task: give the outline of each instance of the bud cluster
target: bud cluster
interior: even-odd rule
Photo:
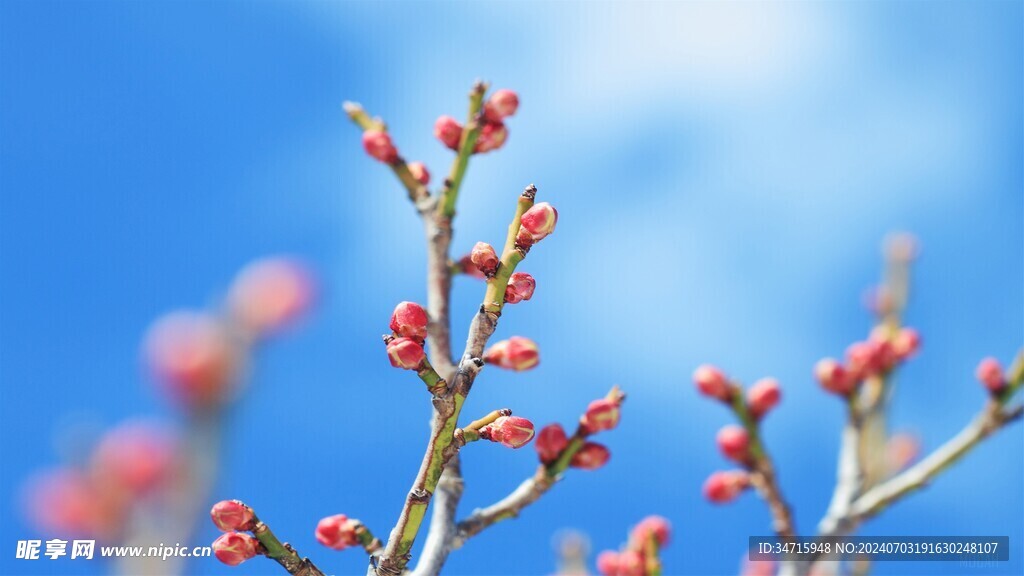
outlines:
[[[260,543],[251,535],[243,533],[255,529],[255,515],[251,508],[237,500],[224,500],[215,504],[211,510],[211,518],[216,527],[223,532],[212,544],[212,548],[217,559],[230,566],[235,566],[257,555],[261,549]]]
[[[625,397],[616,386],[608,396],[592,401],[580,419],[576,432],[572,439],[577,441],[579,448],[569,460],[569,466],[587,470],[592,470],[602,467],[610,458],[610,451],[603,445],[586,439],[596,433],[613,429],[620,423],[621,405]],[[560,424],[554,423],[546,426],[539,432],[535,445],[541,464],[550,465],[559,460],[572,442]]]
[[[506,89],[499,89],[494,92],[484,104],[482,113],[478,120],[482,125],[473,152],[480,154],[501,148],[508,139],[508,130],[504,123],[505,119],[514,115],[518,107],[518,96],[514,91]],[[458,151],[462,137],[464,128],[454,117],[443,115],[436,120],[434,127],[434,136],[446,147],[454,151]]]
[[[427,336],[428,316],[425,310],[419,305],[412,302],[405,301],[398,304],[392,314],[390,324],[392,335],[385,337],[388,357],[390,362],[393,367],[411,370],[419,370],[426,358],[423,346]]]
[[[632,529],[626,547],[619,551],[606,550],[599,554],[597,560],[597,570],[603,576],[641,576],[659,572],[660,562],[658,558],[660,550],[667,546],[670,538],[671,525],[664,517],[651,515],[645,518]]]
[[[824,390],[842,396],[848,396],[857,390],[858,386],[867,379],[886,375],[918,352],[922,340],[919,334],[914,328],[904,328],[894,331],[879,325],[871,334],[867,340],[853,343],[846,350],[845,364],[833,358],[825,358],[817,362],[814,368],[814,375]]]
[[[718,400],[732,407],[734,402],[742,392],[740,386],[730,381],[722,371],[713,365],[701,365],[694,372],[692,377],[695,385],[701,394]],[[764,378],[754,383],[746,392],[745,407],[750,416],[756,420],[761,419],[781,401],[781,390],[777,381],[772,378]]]

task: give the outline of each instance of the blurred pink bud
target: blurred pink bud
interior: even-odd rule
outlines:
[[[166,481],[172,475],[177,450],[175,441],[168,431],[153,424],[142,422],[134,422],[121,425],[107,433],[100,441],[92,457],[92,465],[97,478],[101,481],[134,494],[141,494]]]
[[[815,375],[822,387],[827,391],[844,396],[849,395],[856,387],[858,381],[851,377],[840,363],[834,359],[830,358],[824,358],[816,363],[814,370]]]
[[[480,429],[480,437],[500,444],[510,448],[517,449],[527,444],[534,436],[534,426],[532,422],[525,418],[514,416],[503,416]]]
[[[870,341],[856,342],[850,345],[846,350],[846,358],[849,374],[852,379],[859,381],[874,375],[878,371],[879,367],[877,362],[878,356],[874,342]]]
[[[505,125],[500,122],[486,122],[482,127],[474,148],[474,153],[479,154],[486,153],[501,148],[507,140],[508,135],[508,131]]]
[[[224,400],[237,369],[237,352],[223,324],[206,313],[181,311],[171,313],[157,320],[149,330],[145,345],[147,360],[152,371],[174,398],[189,406],[217,404]]]
[[[522,371],[533,368],[539,364],[539,348],[535,342],[525,337],[513,336],[506,340],[497,342],[484,352],[484,359],[487,363],[495,365],[501,368],[517,371]]]
[[[357,529],[360,524],[357,520],[348,519],[344,513],[322,518],[318,523],[315,531],[315,535],[318,542],[325,546],[335,550],[341,550],[359,544]]]
[[[390,327],[396,336],[410,338],[422,342],[427,336],[428,315],[424,309],[419,305],[413,302],[403,301],[396,306],[391,317],[390,323]]]
[[[259,547],[258,541],[252,536],[238,532],[226,532],[218,537],[212,544],[212,548],[217,559],[223,563],[232,566],[236,566],[255,556]]]
[[[210,513],[212,521],[218,529],[225,532],[234,531],[251,531],[254,526],[254,514],[251,508],[237,500],[224,500],[215,504],[212,508]]]
[[[447,147],[456,151],[458,150],[462,134],[463,128],[461,124],[451,116],[444,115],[439,117],[435,123],[434,130],[435,137],[443,143]]]
[[[619,554],[618,563],[618,572],[617,576],[645,576],[646,574],[644,558],[642,553],[636,550],[625,550]]]
[[[418,370],[425,357],[425,353],[422,346],[412,338],[404,337],[394,339],[387,343],[387,351],[390,362],[393,367],[411,370]]]
[[[571,457],[570,464],[573,467],[588,470],[595,470],[605,465],[610,458],[610,451],[603,445],[592,442],[586,442],[578,452]]]
[[[471,251],[470,255],[470,259],[479,272],[486,277],[490,277],[494,275],[500,262],[497,254],[492,246],[484,242],[477,242]]]
[[[890,472],[897,472],[909,466],[919,456],[921,449],[921,442],[915,435],[908,433],[898,433],[891,436],[888,440],[886,446],[886,458]]]
[[[561,425],[554,423],[548,425],[541,429],[536,438],[535,447],[541,461],[546,464],[553,462],[558,458],[568,445],[568,439],[564,430]]]
[[[581,419],[581,423],[590,435],[601,431],[614,429],[618,424],[620,419],[620,404],[612,400],[602,398],[591,402]]]
[[[635,542],[642,543],[646,542],[653,537],[660,548],[666,546],[669,540],[671,526],[667,519],[656,515],[652,515],[645,518],[633,528],[632,538]]]
[[[716,442],[721,452],[728,458],[738,462],[742,462],[746,460],[749,454],[749,436],[747,431],[743,427],[736,425],[729,425],[721,428],[716,437]]]
[[[619,576],[619,555],[617,552],[609,550],[604,550],[598,556],[596,562],[598,572],[603,576]]]
[[[382,162],[390,164],[398,158],[398,152],[387,133],[381,130],[373,129],[364,131],[362,140],[365,151],[372,157]]]
[[[724,503],[732,501],[744,490],[749,486],[750,480],[747,472],[739,470],[732,470],[730,471],[717,471],[713,473],[708,477],[703,486],[703,491],[705,498],[714,503]]]
[[[556,209],[546,202],[536,204],[524,213],[521,218],[521,228],[516,242],[528,246],[541,240],[554,231],[558,216]]]
[[[505,293],[504,301],[508,304],[516,304],[522,301],[530,300],[535,290],[536,286],[535,280],[530,274],[522,272],[515,272],[510,277]]]
[[[407,163],[407,166],[414,179],[421,184],[425,185],[429,184],[430,178],[430,173],[424,163],[417,161]]]
[[[487,120],[491,122],[500,122],[506,118],[512,116],[516,113],[519,103],[518,97],[515,91],[507,89],[500,89],[495,91],[484,105],[484,113]]]
[[[902,328],[892,340],[893,353],[898,361],[903,361],[915,355],[920,348],[921,338],[917,330],[910,328]]]
[[[778,404],[781,398],[781,390],[777,380],[770,378],[764,378],[754,383],[747,392],[747,401],[751,415],[755,418],[760,418]]]
[[[98,489],[88,476],[76,470],[61,468],[31,478],[26,486],[26,511],[29,518],[40,531],[62,536],[102,536],[110,531],[119,520],[116,508]]]
[[[726,376],[717,368],[711,365],[701,365],[693,372],[693,380],[699,391],[704,395],[715,398],[727,403],[731,402],[732,395],[732,391]]]
[[[986,357],[978,365],[976,371],[976,377],[991,393],[996,394],[1002,392],[1006,385],[1006,381],[1002,367],[998,360],[992,357]]]
[[[309,269],[296,260],[283,257],[272,257],[253,262],[245,267],[237,276],[229,292],[228,301],[234,319],[247,330],[256,335],[262,335],[276,331],[288,325],[308,310],[314,297],[315,283]]]

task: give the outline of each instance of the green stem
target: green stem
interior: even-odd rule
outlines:
[[[255,523],[252,533],[261,544],[267,557],[272,559],[285,568],[288,573],[297,576],[325,576],[308,558],[301,558],[291,546],[281,542],[265,523],[254,516]]]
[[[499,265],[494,276],[487,280],[487,287],[484,300],[484,309],[488,312],[500,314],[504,304],[504,295],[510,278],[517,266],[526,257],[526,250],[517,245],[516,240],[520,230],[522,215],[533,206],[537,187],[530,185],[524,191],[518,199],[516,212],[510,225]]]
[[[415,179],[403,158],[399,156],[395,161],[388,164],[408,192],[410,200],[416,203],[429,197],[429,192],[425,186]],[[359,104],[351,102],[345,102],[343,108],[353,122],[363,130],[376,130],[387,131],[386,124],[378,119],[372,119]]]
[[[449,176],[441,193],[441,199],[438,210],[443,219],[449,220],[454,216],[457,199],[468,164],[483,126],[481,111],[483,104],[483,98],[488,87],[487,83],[477,82],[470,93],[468,117],[461,136],[458,153],[453,163]]]

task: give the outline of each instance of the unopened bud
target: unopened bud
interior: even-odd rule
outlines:
[[[614,401],[602,398],[591,402],[588,407],[585,413],[581,418],[581,423],[588,433],[593,434],[601,431],[614,429],[618,424],[620,419],[620,404]]]
[[[816,363],[814,370],[815,375],[822,387],[827,391],[844,396],[849,395],[856,387],[858,381],[853,378],[839,362],[831,358],[824,358]]]
[[[504,301],[508,304],[516,304],[522,301],[530,299],[535,291],[536,285],[535,279],[529,273],[519,272],[514,272],[510,278],[505,293]]]
[[[508,131],[505,125],[500,122],[486,122],[482,127],[474,148],[474,153],[479,154],[486,153],[501,148],[507,140],[508,135]]]
[[[258,541],[250,535],[238,532],[228,532],[221,535],[213,542],[212,547],[214,553],[218,560],[225,564],[232,566],[236,566],[249,559],[253,558],[257,553],[259,545]]]
[[[174,398],[189,406],[217,404],[225,399],[236,374],[238,366],[238,353],[225,326],[215,318],[205,313],[183,311],[171,313],[156,321],[148,333],[145,346],[148,363],[155,374]]]
[[[703,394],[710,397],[716,398],[724,402],[731,402],[732,394],[731,387],[725,375],[716,367],[709,365],[701,365],[693,372],[693,380],[699,391]]]
[[[358,520],[350,519],[343,513],[323,518],[319,521],[315,530],[315,537],[320,544],[335,550],[341,550],[359,544],[357,529],[360,525]]]
[[[717,471],[713,473],[708,477],[703,486],[703,491],[705,498],[714,503],[724,503],[732,501],[744,490],[749,487],[750,483],[749,475],[745,471],[737,470],[730,471]]]
[[[415,180],[424,186],[430,183],[430,173],[424,163],[417,161],[407,163],[407,167]]]
[[[877,351],[874,342],[870,341],[856,342],[850,345],[846,350],[846,363],[849,375],[853,379],[859,381],[863,380],[876,374],[879,369]]]
[[[539,350],[537,344],[528,338],[517,336],[513,336],[506,340],[497,342],[485,351],[483,359],[488,363],[506,369],[521,371],[536,367],[539,363]]]
[[[917,353],[921,343],[921,338],[917,330],[910,328],[902,328],[892,340],[893,353],[898,361],[904,361]]]
[[[619,553],[611,550],[604,550],[598,556],[596,562],[598,572],[603,576],[619,576],[620,572],[619,565]]]
[[[536,441],[534,445],[541,461],[546,464],[555,461],[567,447],[569,442],[565,432],[561,425],[556,423],[548,425],[541,429],[537,436]]]
[[[373,129],[364,131],[362,140],[365,151],[372,157],[384,163],[393,163],[398,157],[398,152],[387,133],[381,130]]]
[[[387,353],[392,366],[395,367],[410,370],[418,370],[425,357],[425,353],[422,346],[416,341],[410,338],[404,337],[392,339],[387,345]]]
[[[1002,367],[998,360],[992,357],[987,357],[980,362],[976,370],[976,377],[992,394],[997,394],[1003,391],[1006,386],[1006,381]]]
[[[227,300],[232,319],[252,335],[263,336],[279,330],[291,323],[308,310],[314,298],[315,282],[310,271],[299,261],[285,257],[271,257],[256,261],[246,266],[236,277],[230,289]]]
[[[254,526],[254,515],[252,509],[243,503],[237,500],[224,500],[215,504],[211,511],[211,519],[218,529],[225,532],[234,531],[251,531]]]
[[[736,425],[729,425],[721,428],[716,437],[717,444],[721,452],[728,458],[738,462],[742,462],[746,460],[749,455],[749,436],[747,431],[743,427]]]
[[[481,279],[487,278],[485,276],[472,261],[472,257],[471,254],[466,254],[458,260],[457,265],[460,272],[474,278]]]
[[[397,305],[393,312],[390,322],[390,327],[397,337],[407,337],[422,342],[427,336],[428,315],[424,309],[419,305],[413,302],[403,301]]]
[[[493,122],[500,122],[506,118],[514,115],[519,105],[519,101],[516,92],[508,89],[500,89],[495,91],[484,105],[484,114],[488,121]]]
[[[573,467],[588,470],[595,470],[605,465],[610,458],[610,451],[603,445],[592,442],[586,442],[576,454],[574,454],[569,463]]]
[[[482,274],[486,277],[490,277],[494,275],[500,262],[498,255],[492,246],[484,242],[477,242],[471,251],[470,256],[471,261]]]
[[[660,548],[666,546],[669,540],[671,526],[667,519],[657,515],[653,515],[645,518],[635,526],[632,532],[632,540],[638,543],[644,543],[653,538],[657,543]]]
[[[487,425],[480,429],[480,437],[503,445],[510,448],[517,449],[528,443],[534,437],[534,424],[527,419],[516,416],[501,416],[492,423]]]
[[[779,384],[775,379],[769,378],[764,378],[754,383],[747,393],[747,402],[751,415],[755,418],[760,418],[778,404],[781,398],[781,392]]]
[[[461,124],[451,116],[443,115],[436,120],[434,128],[434,136],[447,147],[456,151],[458,150],[462,134],[463,128]]]
[[[523,214],[520,221],[521,227],[517,239],[517,243],[528,246],[538,242],[554,231],[558,216],[556,209],[546,202],[542,202],[534,205]]]

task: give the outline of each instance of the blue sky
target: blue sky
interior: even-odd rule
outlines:
[[[784,401],[764,430],[801,529],[814,527],[829,497],[842,410],[811,381],[811,365],[865,334],[869,319],[859,306],[861,292],[878,278],[880,238],[893,229],[913,231],[924,245],[907,319],[925,335],[923,353],[902,372],[893,425],[915,431],[931,449],[959,430],[984,401],[972,369],[988,353],[1007,361],[1024,340],[1022,9],[1020,2],[772,3],[148,3],[8,1],[0,4],[0,515],[3,546],[35,534],[18,513],[18,487],[32,471],[60,462],[59,439],[78,421],[107,426],[138,414],[172,416],[139,370],[139,342],[149,321],[166,310],[212,303],[244,263],[270,253],[299,254],[322,278],[321,304],[301,327],[267,346],[257,362],[250,395],[231,415],[225,471],[216,497],[241,497],[305,554],[338,574],[359,573],[366,560],[356,552],[333,553],[315,544],[312,527],[323,516],[344,511],[386,535],[419,463],[429,408],[414,378],[389,367],[378,339],[396,301],[424,299],[421,230],[393,176],[365,156],[339,104],[352,99],[387,119],[402,152],[443,174],[451,156],[430,134],[438,114],[463,115],[467,90],[476,77],[519,91],[522,103],[504,150],[474,160],[460,201],[455,250],[502,239],[516,193],[532,181],[560,211],[559,230],[532,254],[525,268],[538,279],[537,296],[504,316],[498,336],[527,335],[542,345],[542,366],[519,376],[487,370],[466,406],[474,414],[506,405],[538,422],[571,423],[588,401],[618,382],[630,393],[621,428],[606,436],[613,461],[598,473],[574,473],[518,520],[495,527],[452,556],[449,573],[540,574],[553,570],[550,536],[563,527],[585,530],[596,550],[618,547],[630,525],[651,512],[673,520],[676,540],[663,556],[669,574],[734,574],[748,536],[769,532],[767,512],[753,496],[727,507],[712,507],[699,496],[705,475],[725,466],[712,441],[728,414],[696,397],[688,376],[698,363],[715,362],[746,383],[770,374],[784,385]],[[1012,561],[985,573],[1022,572],[1024,435],[1018,425],[991,440],[929,487],[865,527],[870,534],[1009,535]],[[503,495],[534,470],[534,454],[474,445],[465,459],[466,513]],[[16,561],[4,553],[0,573],[91,573],[97,564]],[[460,278],[455,287],[455,335],[462,335],[481,295],[480,285]],[[956,565],[877,565],[878,574],[958,573]],[[190,566],[196,574],[243,573],[209,561]],[[271,455],[292,450],[296,469],[278,467]],[[275,574],[276,565],[247,563],[245,574]],[[214,539],[209,526],[195,544]]]

